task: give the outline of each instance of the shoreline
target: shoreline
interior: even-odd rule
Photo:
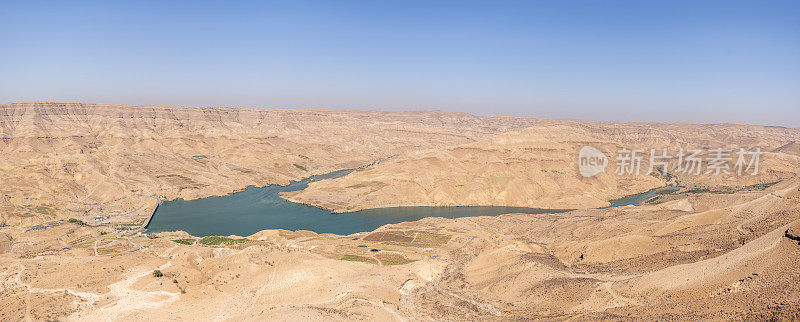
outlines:
[[[160,198],[152,197],[151,198],[155,199],[155,205],[149,215],[145,220],[141,226],[135,231],[139,232],[143,232],[146,231],[146,230],[153,218],[157,210],[162,203],[163,202]]]

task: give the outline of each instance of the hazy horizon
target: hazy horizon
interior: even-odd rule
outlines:
[[[437,110],[475,114],[609,121],[702,122],[800,126],[800,3],[788,1],[761,3],[731,1],[687,2],[498,2],[376,3],[372,2],[232,3],[176,2],[105,3],[88,1],[75,3],[0,3],[0,62],[0,102],[44,101],[173,106],[380,110]]]

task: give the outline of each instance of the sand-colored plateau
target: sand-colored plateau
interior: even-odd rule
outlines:
[[[731,124],[607,123],[482,116],[436,112],[385,112],[186,108],[66,103],[17,103],[0,105],[0,320],[387,320],[738,319],[800,319],[800,162],[798,129]],[[283,184],[306,176],[350,168],[359,168],[345,177],[314,182],[305,190],[287,194],[286,198],[339,211],[403,205],[494,205],[577,209],[555,214],[510,214],[452,219],[432,218],[384,226],[376,230],[343,236],[306,231],[264,230],[250,236],[193,236],[181,231],[148,235],[135,233],[159,200],[223,195],[250,185]],[[612,158],[618,148],[761,148],[761,173],[742,176],[617,176],[607,172],[591,179],[579,176],[576,163],[577,151],[583,145],[593,145]],[[604,208],[611,199],[676,182],[681,186],[636,206]]]
[[[753,126],[692,124],[599,124],[572,122],[542,121],[531,127],[444,149],[433,149],[410,153],[337,179],[312,183],[307,190],[283,194],[290,200],[340,211],[348,211],[387,206],[513,206],[558,209],[576,209],[608,206],[610,200],[665,185],[668,178],[643,175],[650,171],[649,160],[650,148],[657,149],[659,156],[666,147],[675,156],[679,150],[724,148],[734,150],[763,151],[761,168],[756,175],[739,175],[732,169],[729,175],[706,174],[704,168],[699,176],[692,173],[674,173],[679,184],[690,186],[734,187],[772,182],[793,177],[798,173],[800,154],[788,148],[787,142],[795,142],[799,139],[797,130]],[[611,160],[605,173],[588,179],[577,174],[578,165],[577,152],[586,144],[602,150]],[[622,148],[646,150],[640,166],[640,175],[616,175],[614,159]]]
[[[189,199],[230,193],[250,185],[284,184],[310,175],[363,166],[417,150],[442,148],[533,125],[537,119],[475,116],[461,113],[325,111],[200,108],[180,108],[68,103],[0,103],[0,196],[1,224],[34,224],[47,220],[81,216],[89,218],[98,215],[132,215],[141,221],[150,208],[146,203],[153,197],[163,199]]]

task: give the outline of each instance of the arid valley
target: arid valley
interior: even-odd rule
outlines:
[[[733,124],[598,122],[476,115],[434,111],[407,112],[176,107],[74,103],[30,102],[0,104],[0,321],[35,320],[428,320],[765,319],[800,319],[800,128]],[[352,168],[348,175],[311,182],[303,189],[280,194],[287,201],[331,211],[334,216],[348,216],[348,212],[389,207],[517,207],[560,210],[537,214],[516,213],[456,218],[434,217],[385,225],[374,230],[341,235],[303,230],[265,229],[251,235],[196,236],[184,231],[147,232],[147,225],[160,203],[226,195],[252,187],[289,184],[309,177]],[[650,148],[675,152],[685,149],[761,151],[759,170],[736,174],[734,152],[728,173],[648,172]],[[593,146],[609,158],[606,171],[590,178],[580,175],[578,154],[582,146]],[[613,173],[619,149],[646,148],[641,174]],[[610,207],[613,200],[670,186],[637,205]]]

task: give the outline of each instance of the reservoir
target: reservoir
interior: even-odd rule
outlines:
[[[609,201],[611,205],[605,208],[619,207],[631,205],[637,206],[648,200],[661,194],[667,194],[673,192],[677,190],[677,188],[673,186],[666,186],[652,189],[648,191],[636,194],[629,195],[618,199],[614,199]]]
[[[445,207],[430,207],[424,206],[379,208],[343,213],[332,213],[328,210],[288,201],[279,196],[279,192],[304,190],[310,182],[341,177],[353,170],[342,170],[326,174],[313,176],[284,186],[274,185],[263,187],[248,187],[244,190],[223,196],[217,196],[187,201],[180,199],[165,202],[159,206],[147,228],[148,232],[159,232],[183,230],[194,236],[225,235],[247,236],[265,229],[308,230],[320,233],[332,233],[342,235],[371,231],[383,225],[416,220],[429,217],[458,218],[462,217],[489,216],[512,213],[536,214],[564,212],[568,210],[515,207],[473,206]],[[611,207],[638,205],[671,187],[662,187],[645,192],[611,200]]]
[[[225,235],[247,236],[265,229],[308,230],[320,233],[332,233],[344,235],[373,230],[383,225],[407,221],[414,221],[427,217],[453,218],[479,216],[490,216],[511,213],[522,213],[535,214],[561,212],[566,210],[511,207],[472,206],[462,207],[402,207],[380,208],[344,213],[332,213],[328,210],[288,201],[279,196],[279,192],[301,190],[306,188],[310,182],[340,177],[353,170],[343,170],[315,176],[285,186],[273,185],[262,187],[248,187],[244,190],[223,196],[217,196],[187,201],[180,199],[165,202],[159,206],[147,228],[148,232],[158,232],[182,230],[194,236]]]

